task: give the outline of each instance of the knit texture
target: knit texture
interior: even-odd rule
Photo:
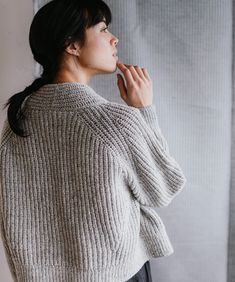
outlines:
[[[168,145],[159,127],[155,105],[139,108],[108,101],[87,85],[78,83],[46,84],[28,97],[22,106],[25,117],[21,126],[30,136],[26,138],[18,137],[10,128],[6,118],[1,136],[0,151],[0,218],[1,234],[7,259],[14,281],[35,282],[48,282],[52,281],[65,282],[124,282],[137,273],[146,261],[154,258],[171,255],[174,251],[164,225],[154,208],[167,206],[182,190],[187,181],[180,166],[170,153]]]

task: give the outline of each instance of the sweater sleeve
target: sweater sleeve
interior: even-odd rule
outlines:
[[[124,136],[124,139],[128,148],[128,173],[126,170],[126,177],[132,192],[141,205],[153,207],[160,207],[167,206],[173,199],[183,188],[185,186],[186,180],[185,176],[180,166],[171,154],[170,154],[168,145],[159,127],[155,110],[153,105],[138,110],[136,107],[132,112],[132,115],[128,114],[125,119],[125,121],[121,126],[121,131]]]
[[[16,271],[15,267],[10,250],[10,248],[9,248],[5,232],[5,228],[3,222],[3,217],[0,212],[0,232],[3,245],[6,259],[8,263],[10,272],[14,281],[16,281]]]
[[[169,148],[166,140],[163,135],[159,126],[157,113],[156,110],[155,104],[152,104],[152,105],[145,107],[138,108],[138,109],[148,125],[155,133],[155,135],[161,145],[165,151],[169,154]]]

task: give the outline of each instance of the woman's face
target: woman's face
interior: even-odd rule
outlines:
[[[66,48],[59,71],[53,81],[54,83],[65,82],[79,82],[84,84],[88,84],[90,80],[94,75],[108,73],[112,73],[116,71],[117,65],[118,57],[113,55],[113,54],[117,53],[116,43],[117,45],[118,40],[107,28],[106,24],[102,21],[96,25],[86,30],[86,39],[85,44],[81,49],[78,42],[73,42]]]
[[[116,45],[119,39],[113,35],[108,29],[106,23],[102,21],[96,25],[86,30],[86,42],[82,49],[80,49],[79,63],[84,67],[91,70],[93,74],[98,74],[115,72],[117,67],[116,64],[119,58],[113,54],[118,52],[117,51]]]

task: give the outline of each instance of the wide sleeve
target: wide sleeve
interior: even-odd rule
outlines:
[[[6,260],[7,260],[10,272],[14,281],[16,281],[16,271],[15,266],[13,261],[11,251],[10,253],[10,248],[9,248],[6,236],[5,229],[3,222],[3,217],[1,213],[0,214],[0,233],[3,245],[3,249],[5,253]]]
[[[125,122],[119,123],[121,127],[120,131],[124,136],[125,144],[128,149],[127,156],[126,155],[127,164],[125,172],[126,179],[133,194],[142,206],[159,207],[167,206],[173,199],[184,187],[186,183],[186,178],[180,166],[173,156],[170,153],[168,145],[159,127],[155,107],[156,106],[152,105],[147,107],[138,109],[132,107],[132,115],[125,115]]]
[[[152,104],[152,105],[145,107],[138,108],[142,116],[148,125],[154,132],[156,137],[165,151],[169,154],[169,147],[167,142],[164,136],[163,135],[161,130],[159,126],[158,118],[156,110],[155,104]]]

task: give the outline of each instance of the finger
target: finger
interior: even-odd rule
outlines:
[[[125,102],[127,98],[127,90],[125,85],[124,80],[121,74],[118,74],[118,79],[117,83],[121,96],[124,100]]]
[[[138,80],[139,77],[137,71],[136,71],[134,66],[132,65],[125,64],[125,65],[130,71],[133,77],[133,78],[135,81]]]
[[[148,80],[151,80],[151,77],[150,77],[146,68],[142,68],[142,70],[145,76]]]
[[[135,66],[135,69],[137,73],[138,73],[140,78],[145,81],[147,80],[144,74],[139,66]]]
[[[132,75],[128,67],[127,67],[123,64],[118,64],[118,66],[123,73],[126,80],[127,86],[128,86],[134,83],[134,80]]]
[[[142,80],[146,81],[147,80],[143,72],[142,73],[142,69],[138,66],[136,66],[138,65],[134,66],[135,71],[137,76],[136,76],[135,80],[137,80],[137,78],[141,78]],[[131,65],[127,65],[126,63],[126,66],[131,67]],[[139,77],[138,76],[139,74]]]

